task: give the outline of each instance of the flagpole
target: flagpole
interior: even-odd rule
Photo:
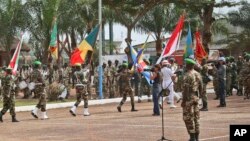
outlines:
[[[102,85],[102,80],[103,82],[102,77],[102,0],[98,0],[98,8],[99,24],[99,76],[98,74],[99,78],[99,98],[101,99],[103,98]]]

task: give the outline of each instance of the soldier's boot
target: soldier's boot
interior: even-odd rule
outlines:
[[[14,114],[12,117],[12,122],[19,122],[16,118],[16,116]]]
[[[195,133],[195,137],[196,141],[199,141],[199,133]]]
[[[136,110],[134,105],[132,105],[131,112],[135,112],[139,110]]]
[[[74,105],[70,110],[69,112],[70,112],[72,116],[76,116],[76,108],[78,108]]]
[[[46,113],[46,110],[45,112],[41,112],[41,120],[45,120],[49,118],[48,117]]]
[[[119,105],[117,107],[118,112],[122,112],[121,109],[121,107],[124,103],[121,101]]]
[[[38,119],[38,108],[36,106],[34,110],[32,110],[31,114],[34,118]]]
[[[86,116],[90,116],[90,113],[88,112],[88,108],[84,108],[84,112],[83,115]]]
[[[190,133],[190,137],[189,141],[196,141],[195,134],[196,133]]]
[[[0,112],[0,122],[3,122],[2,116],[3,116],[2,112]]]

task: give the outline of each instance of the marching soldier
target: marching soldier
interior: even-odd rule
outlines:
[[[74,105],[70,110],[70,113],[74,116],[76,116],[76,109],[79,105],[80,104],[82,99],[84,100],[84,110],[83,114],[84,116],[88,116],[91,114],[88,111],[88,93],[87,86],[89,82],[88,81],[87,72],[82,71],[81,69],[81,65],[80,63],[76,63],[75,66],[76,71],[74,73],[77,83],[76,81],[76,94],[77,100]]]
[[[39,61],[35,61],[34,64],[34,69],[32,73],[31,74],[31,82],[35,83],[35,87],[34,90],[35,95],[37,95],[39,99],[38,103],[34,109],[31,113],[34,118],[38,118],[38,110],[41,109],[41,119],[43,120],[48,119],[48,117],[46,113],[46,98],[45,87],[45,83],[43,79],[43,77],[39,69],[41,68],[41,62]]]
[[[183,109],[183,119],[185,123],[187,130],[190,136],[190,140],[188,141],[198,141],[199,139],[199,135],[200,131],[199,127],[200,125],[199,121],[200,117],[199,108],[199,102],[198,104],[199,98],[199,93],[203,91],[202,85],[202,79],[200,74],[194,70],[194,65],[197,63],[193,60],[188,58],[186,60],[185,58],[186,66],[186,71],[184,75],[183,82],[183,100],[181,105]]]
[[[2,79],[3,95],[3,108],[0,113],[0,122],[3,122],[2,116],[9,110],[10,110],[10,114],[12,117],[12,122],[20,122],[16,119],[15,106],[15,101],[14,84],[14,80],[12,74],[12,70],[11,68],[7,68],[6,70],[6,74]]]
[[[137,111],[135,108],[134,97],[132,88],[130,83],[131,73],[129,71],[128,66],[127,64],[123,64],[122,67],[122,69],[119,75],[120,75],[121,87],[121,92],[123,97],[120,103],[117,108],[118,112],[121,112],[121,108],[122,106],[125,102],[127,98],[127,93],[130,96],[131,100],[131,108],[132,106],[131,110],[132,112]]]

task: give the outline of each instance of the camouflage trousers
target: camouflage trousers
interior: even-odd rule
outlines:
[[[3,110],[2,108],[1,112],[3,115],[9,110],[10,110],[10,114],[11,116],[15,116],[16,115],[15,110],[15,97],[13,93],[12,96],[8,97],[4,96],[3,99]]]
[[[142,80],[139,94],[139,97],[142,97],[143,94],[147,95],[149,98],[151,94],[151,87],[147,82],[143,82]]]
[[[140,84],[140,82],[133,80],[131,82],[132,87],[134,91],[134,94],[137,96],[139,96]]]
[[[76,101],[77,100],[74,105],[77,107],[78,107],[82,100],[83,98],[84,102],[84,108],[88,108],[88,93],[86,89],[89,89],[85,87],[77,87],[76,90],[76,99],[77,97]]]
[[[228,95],[232,95],[231,87],[232,81],[232,80],[231,76],[227,76],[226,79],[226,94]]]
[[[37,85],[39,86],[35,86],[34,92],[35,94],[38,98],[38,102],[36,106],[39,110],[40,108],[42,112],[45,112],[46,110],[46,102],[47,104],[46,98],[46,94],[44,90],[45,88],[43,86]]]
[[[106,82],[108,82],[104,85],[106,85],[105,89],[106,88],[105,92],[108,93],[106,95],[110,97],[108,98],[114,98],[114,83],[112,81],[112,78],[110,78],[111,80],[107,79]]]
[[[245,90],[244,92],[246,100],[247,99],[249,99],[250,97],[250,85],[249,87],[250,81],[250,75],[249,78],[246,79],[243,84],[244,84],[244,89],[245,87],[244,91]]]
[[[216,97],[217,99],[219,97],[219,93],[218,80],[216,79],[213,80],[213,85]]]
[[[67,90],[67,95],[70,95],[70,91],[72,87],[70,83],[69,84],[69,79],[68,78],[64,78],[64,82],[63,83]]]
[[[128,86],[121,86],[124,88],[121,89],[122,95],[122,99],[119,105],[120,107],[126,102],[127,96],[128,94],[130,96],[131,100],[131,105],[133,108],[135,104],[134,103],[134,96],[132,88]]]
[[[192,133],[198,133],[200,132],[199,127],[200,126],[199,119],[200,119],[199,106],[198,102],[199,98],[196,96],[192,96],[191,100],[189,101],[184,101],[182,102],[183,114],[183,119],[185,123],[187,130],[189,134]]]
[[[207,95],[206,91],[207,85],[206,83],[203,83],[203,90],[201,95],[203,106],[203,108],[208,108],[208,102]]]

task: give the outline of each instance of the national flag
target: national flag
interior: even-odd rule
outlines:
[[[21,35],[21,39],[18,43],[14,53],[11,60],[9,65],[8,66],[8,67],[13,69],[12,70],[13,75],[15,75],[17,71],[19,61],[19,57],[22,45],[23,39],[23,35]]]
[[[187,35],[186,46],[184,50],[184,58],[189,58],[189,57],[194,55],[194,52],[192,46],[192,37],[190,25],[189,24],[188,34]]]
[[[173,31],[171,36],[162,52],[161,56],[160,57],[157,61],[156,64],[159,64],[163,58],[167,57],[168,56],[173,55],[171,54],[175,52],[173,51],[176,51],[178,47],[178,42],[180,39],[181,34],[184,23],[184,16],[182,15],[179,20],[178,23],[175,28],[174,31]]]
[[[196,45],[195,56],[198,62],[201,63],[202,59],[207,57],[207,54],[203,47],[200,36],[200,33],[198,31],[195,33]]]
[[[77,63],[82,63],[80,64],[84,63],[84,62],[86,58],[88,53],[93,53],[93,48],[95,44],[98,34],[99,30],[99,26],[96,26],[92,31],[81,43],[78,47],[78,48],[75,49],[72,54],[71,57],[70,61],[71,65],[73,65]]]
[[[57,36],[57,22],[55,19],[51,33],[50,44],[49,43],[50,52],[52,56],[54,59],[58,59],[58,51]]]

